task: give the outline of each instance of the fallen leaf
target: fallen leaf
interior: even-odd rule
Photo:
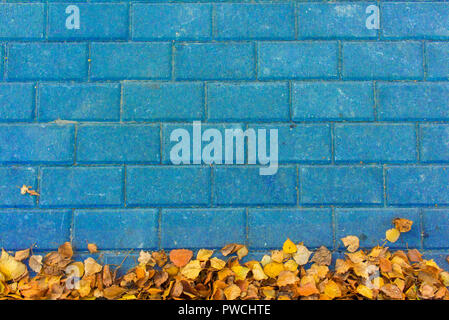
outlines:
[[[369,299],[373,299],[374,297],[373,291],[369,288],[364,285],[360,284],[356,289],[356,292],[361,295]]]
[[[20,261],[22,261],[28,258],[30,254],[30,249],[24,249],[26,250],[17,251],[14,256],[15,260]]]
[[[181,274],[185,276],[187,278],[193,280],[197,278],[202,269],[200,263],[201,262],[197,260],[193,260],[191,261],[181,269]]]
[[[201,261],[205,261],[209,260],[209,259],[212,255],[214,251],[212,250],[200,249],[197,254],[197,260]]]
[[[327,282],[324,289],[324,294],[330,298],[330,299],[334,299],[340,297],[342,295],[340,287],[337,284],[337,283],[331,280]]]
[[[310,296],[315,294],[319,294],[319,292],[314,282],[307,282],[306,284],[302,285],[297,289],[298,293],[298,295],[303,296]]]
[[[264,273],[268,276],[272,278],[276,278],[283,270],[284,272],[284,267],[282,263],[272,262],[267,264],[266,264],[263,269]]]
[[[311,260],[311,262],[315,262],[320,265],[327,265],[327,266],[331,264],[332,256],[331,252],[325,247],[323,246],[321,246],[315,253]]]
[[[227,263],[223,260],[215,257],[211,259],[210,260],[211,267],[217,270],[220,270],[224,268],[226,264]]]
[[[178,267],[182,267],[186,265],[191,259],[194,253],[190,250],[184,249],[176,249],[171,251],[169,256],[170,260],[174,265]]]
[[[400,235],[400,231],[398,229],[394,228],[393,228],[386,231],[386,238],[388,241],[393,243],[397,241]]]
[[[237,285],[233,284],[224,289],[224,293],[225,295],[227,300],[234,300],[240,297],[241,291],[241,290]]]
[[[139,254],[138,262],[142,265],[146,265],[150,263],[150,262],[154,262],[154,264],[153,264],[154,266],[155,262],[152,256],[149,252],[144,252],[146,251],[141,250]]]
[[[97,253],[98,251],[97,245],[92,243],[90,243],[86,246],[88,247],[88,251],[92,254]]]
[[[21,278],[22,277],[27,274],[27,269],[25,265],[19,261],[16,260],[5,251],[3,249],[2,252],[0,259],[0,271],[3,275],[4,276],[6,281],[17,279]]]
[[[73,255],[73,251],[72,246],[70,242],[66,242],[58,248],[58,253],[65,258],[66,258],[70,259]]]
[[[307,264],[312,253],[303,245],[297,245],[297,250],[295,254],[294,253],[293,258],[298,265],[303,265]]]
[[[289,271],[281,271],[278,276],[277,280],[277,284],[279,287],[286,286],[292,284],[294,284],[299,281],[299,279],[293,272]]]
[[[236,251],[239,261],[240,260],[244,257],[248,255],[248,251],[249,252],[247,247],[246,246],[242,246],[241,248]]]
[[[344,245],[350,253],[357,251],[357,250],[359,247],[359,238],[355,236],[350,235],[340,239],[342,240],[342,241]]]
[[[396,229],[402,233],[410,231],[413,224],[413,221],[406,219],[401,218],[397,218],[393,220],[393,224],[394,224]]]
[[[295,243],[294,243],[289,239],[288,239],[284,242],[283,247],[283,251],[287,254],[291,254],[296,252],[297,251],[297,247],[296,247]]]
[[[269,279],[268,278],[268,277],[264,272],[260,264],[258,263],[254,264],[253,265],[251,271],[252,271],[254,279],[258,281],[263,280]]]
[[[85,275],[88,276],[98,273],[102,271],[102,266],[96,262],[93,258],[89,257],[84,262]]]
[[[28,262],[29,266],[34,272],[38,273],[41,271],[42,267],[42,263],[43,257],[40,255],[32,255],[29,260]]]

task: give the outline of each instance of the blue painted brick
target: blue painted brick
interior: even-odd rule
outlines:
[[[42,39],[44,35],[44,26],[45,22],[44,15],[44,4],[38,3],[40,4],[0,4],[0,40],[25,40]]]
[[[345,79],[370,79],[387,80],[422,79],[424,74],[423,67],[422,44],[418,42],[348,42],[343,44],[342,48],[343,54],[343,61],[342,74]]]
[[[9,44],[8,65],[8,71],[7,76],[9,80],[81,80],[87,78],[87,58],[88,52],[86,44],[47,43],[15,43]]]
[[[123,119],[126,121],[167,121],[174,120],[179,121],[192,120],[200,120],[204,119],[205,108],[204,93],[204,85],[201,83],[190,82],[180,83],[165,83],[125,82],[123,85]]]
[[[80,12],[80,29],[66,29],[66,20],[70,15],[66,13],[66,9],[70,4],[65,3],[63,4],[48,4],[48,11],[49,18],[48,27],[48,38],[52,40],[69,40],[73,39],[79,40],[84,39],[89,40],[98,39],[96,40],[126,39],[128,35],[128,4],[76,4]]]
[[[391,167],[386,169],[386,187],[387,203],[391,205],[445,205],[449,204],[449,167],[437,166],[428,167],[422,166],[405,166],[401,167]]]
[[[5,84],[0,84],[0,122],[19,121],[26,122],[34,119],[35,98],[34,97],[35,90],[33,84],[18,83],[16,84]]]
[[[244,209],[162,209],[161,226],[161,247],[170,249],[173,248],[220,248],[229,243],[246,243],[246,214]]]
[[[297,177],[295,166],[280,166],[276,174],[272,175],[260,175],[259,166],[227,166],[225,167],[218,167],[214,168],[214,180],[213,184],[214,188],[213,195],[214,204],[219,205],[292,205],[296,204],[297,187],[296,183]]]
[[[431,259],[438,264],[438,266],[442,268],[447,271],[449,270],[449,264],[446,258],[447,258],[448,254],[447,253],[447,249],[443,249],[445,250],[427,250],[422,252],[423,254],[423,258],[429,260]]]
[[[280,163],[323,163],[330,162],[331,158],[331,142],[330,125],[326,124],[316,124],[311,125],[307,124],[302,125],[292,124],[262,124],[258,125],[249,125],[249,128],[260,129],[266,129],[267,143],[268,148],[270,144],[269,133],[270,128],[278,130],[278,159]]]
[[[36,197],[27,194],[22,196],[20,189],[23,185],[29,186],[35,191],[37,187],[37,171],[35,168],[27,167],[4,167],[0,169],[0,207],[33,207],[36,203]]]
[[[335,160],[338,162],[376,162],[380,163],[391,162],[412,162],[417,158],[415,125],[411,124],[337,124],[334,131],[335,147]]]
[[[383,83],[381,82],[377,84],[377,99],[378,103],[377,110],[378,116],[380,120],[395,121],[434,121],[449,120],[449,83]]]
[[[91,78],[97,80],[104,79],[113,80],[120,79],[124,80],[131,79],[168,79],[171,75],[171,46],[167,43],[92,43],[91,48]]]
[[[254,249],[279,249],[288,237],[295,242],[303,242],[308,247],[318,247],[323,245],[329,248],[333,248],[332,214],[330,209],[250,209],[248,215],[248,236],[249,246]]]
[[[360,121],[374,120],[374,94],[372,83],[368,82],[295,82],[292,86],[292,117],[294,121],[341,121],[345,120]]]
[[[426,43],[427,75],[428,80],[449,80],[449,43],[443,42],[434,42],[432,43]]]
[[[341,249],[345,248],[340,239],[349,235],[354,235],[358,237],[362,248],[371,248],[378,245],[382,246],[385,241],[385,231],[393,227],[392,219],[399,218],[405,218],[413,221],[412,230],[406,233],[402,233],[398,241],[394,243],[387,243],[387,246],[393,248],[421,248],[421,223],[418,209],[341,209],[337,208],[335,213],[336,225],[336,238],[337,246]]]
[[[201,40],[210,39],[212,26],[211,27],[212,6],[208,4],[133,4],[132,9],[132,36],[134,40]]]
[[[161,158],[160,151],[160,125],[134,125],[116,124],[100,125],[97,124],[93,125],[80,125],[77,132],[77,162],[84,163],[159,163]]]
[[[377,3],[373,2],[364,2],[360,3],[322,3],[298,4],[298,37],[306,39],[367,39],[376,38],[378,30],[366,28],[366,20],[369,15],[366,12],[367,7]]]
[[[447,231],[449,228],[449,211],[446,209],[429,209],[427,210],[423,210],[423,231],[424,235],[423,240],[423,244],[425,249],[430,249],[447,248],[449,240],[449,234]]]
[[[4,79],[4,71],[5,67],[4,67],[6,56],[6,50],[4,45],[2,44],[0,44],[0,79]]]
[[[142,206],[146,205],[161,206],[194,205],[206,205],[210,203],[210,168],[206,167],[188,166],[128,166],[126,174],[126,197],[128,206]]]
[[[119,167],[49,167],[41,169],[40,206],[45,207],[89,207],[118,206],[123,205],[123,168]]]
[[[101,210],[75,210],[74,215],[73,243],[77,250],[85,250],[87,243],[95,243],[100,250],[146,249],[154,249],[158,248],[158,209],[111,210],[106,208]]]
[[[337,42],[330,41],[328,42],[263,42],[258,44],[258,77],[261,79],[309,79],[313,78],[328,79],[333,79],[337,77],[338,51],[338,47]]]
[[[382,3],[381,14],[382,37],[388,39],[397,39],[401,38],[414,39],[449,39],[449,5],[446,3],[439,3],[435,2],[429,3],[423,3],[403,2],[401,3]]]
[[[445,124],[421,124],[420,127],[420,158],[421,162],[449,162],[449,125]]]
[[[235,84],[213,83],[207,85],[207,99],[208,121],[290,121],[289,92],[288,83],[255,83]]]
[[[171,141],[171,134],[174,130],[178,129],[182,129],[186,130],[189,134],[191,139],[193,139],[193,127],[192,123],[163,123],[162,126],[162,162],[166,164],[173,164],[170,158],[170,153],[172,149],[175,145],[179,143],[179,140]],[[239,129],[243,131],[246,129],[244,125],[236,123],[217,124],[213,124],[201,123],[201,138],[206,130],[211,129],[215,129],[219,131],[222,137],[222,155],[224,155],[226,150],[225,141],[225,130],[228,129],[230,130]],[[190,146],[190,157],[189,163],[192,164],[193,162],[193,144],[191,141]],[[202,142],[202,148],[208,144],[210,140]],[[233,146],[234,158],[234,162],[235,160],[236,148],[237,147]],[[244,151],[246,152],[247,148],[245,146]],[[203,160],[202,164],[204,164],[204,158]]]
[[[4,141],[0,147],[0,163],[55,163],[66,164],[73,163],[74,153],[74,137],[75,131],[73,125],[34,124],[20,125],[14,125],[0,125],[0,141]]]
[[[189,44],[184,43],[175,45],[175,75],[176,79],[193,80],[197,79],[206,80],[237,80],[254,79],[255,75],[255,66],[254,45],[251,43],[192,43]]]
[[[381,204],[383,201],[383,181],[382,168],[375,166],[330,166],[310,167],[300,167],[300,203],[304,204],[325,205],[356,205]]]
[[[239,40],[248,39],[271,40],[275,39],[284,40],[293,40],[295,37],[295,26],[294,5],[289,3],[257,4],[240,4],[218,4],[215,8],[215,38],[223,40]]]
[[[38,115],[40,121],[66,120],[81,121],[116,121],[120,120],[120,84],[89,84],[85,83],[81,84],[44,83],[39,85],[39,110]]]
[[[0,247],[9,250],[21,250],[32,247],[35,250],[56,250],[62,243],[70,241],[70,230],[72,215],[71,210],[5,210],[0,212]]]

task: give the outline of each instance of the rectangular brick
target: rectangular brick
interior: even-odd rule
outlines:
[[[44,35],[44,26],[45,22],[44,15],[44,4],[8,4],[4,3],[0,5],[0,40],[25,40],[42,39]]]
[[[449,240],[449,234],[447,231],[449,228],[449,211],[446,209],[425,209],[422,214],[423,218],[423,244],[425,249],[447,249],[447,244]],[[446,253],[445,257],[448,255]]]
[[[161,247],[169,249],[174,248],[209,248],[213,249],[220,248],[229,243],[246,243],[246,214],[244,209],[163,209],[161,220]],[[185,232],[189,230],[192,232]]]
[[[215,38],[222,40],[242,40],[247,39],[270,40],[278,39],[281,40],[293,40],[295,37],[295,26],[294,5],[290,3],[256,4],[245,4],[241,3],[231,4],[217,4],[215,7],[215,18],[214,22],[215,30]]]
[[[262,42],[258,44],[258,79],[334,79],[337,77],[338,53],[338,47],[337,42],[330,41],[328,42],[320,42]]]
[[[87,250],[87,243],[94,243],[102,250],[154,249],[158,248],[158,210],[154,209],[143,209],[121,210],[102,209],[102,210],[74,210],[73,235],[73,243],[76,250]]]
[[[162,159],[163,163],[168,164],[179,164],[171,162],[171,152],[173,147],[178,144],[181,138],[176,137],[174,138],[179,138],[171,142],[171,135],[174,130],[181,129],[186,130],[190,136],[190,139],[193,139],[193,127],[192,123],[162,123],[162,152],[163,156]],[[222,158],[225,154],[225,130],[228,129],[232,130],[237,129],[244,131],[246,129],[244,125],[236,123],[216,124],[206,123],[201,123],[201,138],[205,131],[209,129],[215,129],[219,131],[222,137],[222,141],[221,145],[222,149]],[[193,164],[193,145],[192,141],[189,142],[190,150],[189,164]],[[202,146],[201,150],[207,145],[209,144],[211,139],[207,141],[202,141]],[[235,160],[236,148],[234,145],[234,158]],[[224,162],[220,157],[220,165]],[[204,164],[204,156],[202,159],[202,164]],[[245,146],[245,154],[247,148]],[[180,152],[180,156],[182,156],[182,152]]]
[[[4,68],[5,61],[4,63],[6,56],[6,49],[4,45],[2,44],[0,44],[0,79],[4,79],[5,77],[4,72],[5,66]]]
[[[289,92],[288,83],[248,83],[240,84],[212,83],[207,85],[207,99],[208,121],[290,121]]]
[[[70,230],[72,215],[70,210],[5,210],[0,212],[0,232],[2,236],[0,239],[0,247],[9,250],[21,250],[32,247],[33,251],[50,250],[55,250],[62,244],[70,240]]]
[[[375,5],[377,2],[362,2],[360,3],[302,3],[298,4],[298,37],[302,39],[371,39],[377,37],[377,30],[366,28],[366,20],[369,15],[365,12],[370,5]]]
[[[449,162],[449,125],[445,124],[421,124],[419,128],[420,132],[420,158],[421,162],[433,163],[444,162]]]
[[[335,161],[340,162],[351,162],[355,163],[360,162],[392,163],[397,162],[411,162],[417,159],[416,137],[415,124],[336,124],[334,133],[335,145]]]
[[[79,40],[83,39],[90,40],[100,40],[127,39],[129,26],[128,17],[128,5],[123,3],[121,4],[74,4],[78,7],[80,14],[80,25],[79,29],[74,28],[69,30],[66,26],[66,21],[69,16],[66,12],[66,9],[69,8],[69,4],[48,4],[48,11],[49,18],[48,27],[48,38],[52,40]]]
[[[137,3],[132,5],[132,38],[136,40],[205,40],[211,38],[212,20],[212,6],[209,4],[190,4],[186,3],[180,4],[141,4]]]
[[[211,175],[209,167],[187,166],[147,166],[143,167],[137,166],[127,166],[126,191],[127,206],[143,206],[147,205],[156,206],[199,205],[206,205],[210,204],[210,179]]]
[[[177,121],[196,120],[200,120],[204,119],[205,108],[204,93],[204,84],[199,82],[172,83],[160,82],[149,83],[143,82],[124,82],[123,87],[123,119],[126,121],[168,121],[173,120]]]
[[[377,109],[379,120],[396,121],[440,121],[449,119],[449,83],[383,83],[381,82],[377,84]]]
[[[8,72],[7,75],[8,80],[84,80],[87,76],[88,64],[87,60],[88,56],[87,44],[81,44],[75,43],[71,44],[63,43],[15,43],[9,45],[9,51],[7,63]]]
[[[336,232],[337,248],[344,249],[344,246],[340,239],[349,235],[355,235],[360,239],[360,248],[371,248],[375,246],[380,245],[384,242],[385,236],[385,231],[393,227],[392,220],[396,218],[405,218],[413,221],[413,226],[410,232],[402,233],[397,242],[393,243],[388,242],[387,246],[395,249],[398,248],[402,249],[409,248],[421,248],[421,221],[419,213],[417,209],[373,209],[369,208],[365,209],[360,208],[356,209],[352,208],[344,209],[337,208],[335,213],[336,225]]]
[[[0,163],[48,163],[69,164],[73,163],[74,155],[74,139],[75,131],[73,125],[34,124],[19,125],[0,125],[0,141],[3,141],[0,151]]]
[[[150,79],[168,79],[171,75],[171,47],[169,43],[92,43],[91,48],[91,79],[100,80],[104,79],[113,80]]]
[[[403,2],[401,3],[381,3],[381,15],[382,37],[386,39],[400,39],[404,38],[411,39],[449,39],[449,4],[436,2],[426,3]]]
[[[267,209],[262,208],[258,209],[250,209],[248,215],[248,239],[250,248],[255,249],[278,249],[282,246],[284,241],[288,238],[296,243],[302,242],[309,248],[315,248],[323,245],[329,248],[333,248],[332,214],[330,209]]]
[[[84,83],[80,84],[50,83],[44,83],[39,85],[39,121],[65,120],[80,121],[116,121],[120,120],[120,85],[112,83],[98,84],[90,84]]]
[[[25,83],[12,84],[4,83],[0,85],[0,122],[13,122],[15,121],[26,122],[34,120],[35,98],[35,89],[33,84]]]
[[[449,80],[449,43],[443,42],[433,42],[431,43],[426,43],[426,52],[427,74],[427,80]]]
[[[423,64],[423,55],[422,44],[419,42],[344,42],[342,48],[343,56],[342,74],[344,79],[365,80],[369,79],[384,80],[407,80],[405,79],[417,80],[422,79],[424,75]]]
[[[323,163],[330,162],[331,158],[331,133],[329,124],[281,124],[262,124],[258,125],[249,125],[249,128],[260,129],[266,129],[266,139],[267,151],[270,145],[270,138],[269,130],[274,129],[278,130],[278,161],[281,163]]]
[[[292,86],[292,117],[294,121],[342,121],[346,120],[355,121],[369,121],[374,120],[374,94],[372,82],[323,82],[294,82]]]
[[[100,125],[97,124],[93,125],[80,125],[77,132],[77,162],[82,163],[159,163],[161,158],[160,151],[160,129],[159,125],[136,124],[116,124]]]
[[[324,166],[314,167],[309,166],[300,168],[300,204],[328,205],[356,205],[381,204],[383,201],[383,176],[381,167],[373,166]]]
[[[444,205],[449,204],[449,194],[448,190],[449,180],[449,167],[439,166],[408,166],[396,167],[387,167],[386,174],[386,187],[387,203],[390,205]]]
[[[214,189],[213,194],[214,205],[292,205],[296,204],[296,179],[297,181],[296,167],[292,166],[280,166],[276,174],[272,175],[260,175],[259,166],[228,166],[224,167],[215,167],[213,176],[214,180],[213,185]]]
[[[119,206],[123,205],[123,167],[47,167],[41,169],[40,206],[45,207],[91,207],[114,206]]]
[[[36,205],[36,197],[27,194],[22,196],[20,188],[24,185],[31,187],[35,191],[37,187],[37,171],[35,168],[27,167],[2,167],[0,170],[0,207],[32,207]]]
[[[175,45],[175,75],[176,79],[189,80],[245,80],[254,79],[255,75],[255,64],[254,45],[251,43],[183,43]]]

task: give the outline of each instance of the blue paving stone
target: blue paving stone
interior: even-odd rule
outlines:
[[[13,122],[17,121],[24,122],[32,121],[34,119],[35,99],[34,95],[35,91],[33,84],[24,83],[10,84],[4,83],[0,85],[0,122]]]
[[[142,4],[137,3],[132,5],[132,36],[134,40],[205,40],[211,38],[212,22],[212,6],[209,4]]]
[[[208,121],[215,121],[288,121],[290,117],[288,83],[255,83],[235,84],[213,83],[207,85],[207,99]]]
[[[342,45],[343,57],[343,64],[342,75],[344,79],[363,80],[373,79],[378,80],[418,80],[423,78],[424,74],[422,53],[423,54],[422,44],[418,42],[347,42]]]
[[[333,79],[337,78],[338,53],[338,47],[337,42],[330,41],[328,42],[262,42],[258,44],[258,77],[263,80],[274,79]]]
[[[294,5],[289,3],[257,4],[240,4],[218,4],[215,8],[215,38],[222,40],[241,40],[248,39],[271,40],[275,39],[286,40],[293,40],[295,37],[295,28]]]
[[[0,5],[0,40],[33,40],[42,39],[44,36],[45,23],[44,14],[44,4],[40,3],[34,4],[8,4],[4,3]]]
[[[449,227],[449,211],[446,209],[424,209],[423,212],[423,228],[424,236],[423,243],[425,249],[434,249],[447,248],[449,240],[449,235],[447,231]]]
[[[48,38],[52,40],[69,40],[76,39],[97,40],[126,39],[128,35],[129,24],[128,19],[128,4],[76,4],[80,13],[80,24],[79,29],[68,29],[66,26],[66,21],[70,15],[66,11],[69,5],[65,3],[63,4],[49,4],[48,9],[49,20],[48,25]]]
[[[24,185],[31,187],[32,190],[36,190],[37,186],[37,169],[29,167],[2,167],[0,170],[0,207],[33,207],[36,203],[36,196],[32,196],[28,194],[22,196],[20,188]]]
[[[383,185],[382,168],[375,166],[323,166],[317,167],[308,166],[300,168],[300,204],[328,205],[346,205],[357,206],[380,204],[383,202]]]
[[[294,82],[292,86],[292,117],[294,121],[342,121],[346,120],[359,121],[365,121],[374,120],[374,94],[372,82],[323,82]]]
[[[39,121],[65,120],[74,121],[118,121],[120,118],[120,84],[88,84],[42,83],[39,88]]]
[[[421,139],[420,146],[420,158],[421,162],[449,162],[449,147],[448,143],[449,139],[449,125],[443,124],[421,124],[420,127],[420,135]]]
[[[148,249],[158,249],[158,210],[154,209],[137,209],[125,210],[103,209],[101,210],[76,210],[74,213],[74,228],[73,232],[74,242],[74,247],[78,250],[86,248],[87,243],[95,243],[100,250]]]
[[[171,121],[200,120],[204,119],[205,108],[204,93],[204,85],[198,82],[170,83],[160,82],[162,83],[154,82],[125,82],[123,85],[123,119],[126,121]]]
[[[0,247],[6,250],[21,250],[31,248],[36,251],[47,250],[56,250],[62,243],[70,241],[70,232],[72,217],[72,212],[69,210],[2,210],[0,213]]]
[[[41,169],[40,202],[41,207],[86,207],[123,206],[123,168],[119,167],[46,167]]]
[[[246,214],[244,209],[163,209],[161,221],[161,247],[169,249],[174,248],[220,248],[230,243],[246,243]]]
[[[307,247],[311,248],[318,247],[323,245],[329,248],[333,248],[332,214],[330,209],[250,209],[248,215],[248,238],[250,249],[277,249],[281,248],[287,237],[296,243],[303,242]]]
[[[211,169],[209,167],[189,166],[128,166],[126,174],[126,198],[128,206],[155,206],[206,205],[210,204],[210,173]]]
[[[415,161],[417,158],[415,125],[411,124],[337,124],[334,131],[335,159],[338,162],[376,162],[380,163],[409,162]]]
[[[360,241],[360,247],[365,248],[371,248],[378,245],[382,246],[385,241],[385,231],[394,227],[392,221],[396,218],[404,218],[413,221],[412,230],[406,233],[402,233],[398,241],[394,243],[387,242],[386,246],[393,248],[399,248],[403,249],[408,248],[421,248],[421,222],[418,210],[413,208],[401,209],[341,209],[337,208],[335,213],[336,225],[336,239],[337,247],[344,250],[344,245],[340,239],[349,235],[354,235],[358,237]]]
[[[82,163],[160,163],[160,129],[159,125],[130,125],[118,124],[116,125],[83,125],[78,127],[77,136],[77,162]]]
[[[434,42],[432,43],[426,43],[426,48],[427,78],[430,80],[449,80],[449,43],[443,42]]]
[[[7,125],[0,125],[0,141],[4,141],[0,147],[0,163],[50,163],[69,164],[73,163],[74,155],[74,141],[75,129],[73,125],[34,124],[17,125],[9,124]]]

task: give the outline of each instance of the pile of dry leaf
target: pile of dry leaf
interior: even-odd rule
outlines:
[[[232,299],[275,299],[284,300],[307,299],[321,300],[340,299],[449,299],[449,273],[443,270],[432,260],[424,260],[417,249],[392,252],[386,246],[377,246],[369,251],[359,250],[359,239],[353,235],[341,239],[347,250],[344,259],[337,259],[334,270],[330,270],[331,252],[323,246],[311,253],[302,243],[296,244],[287,238],[281,250],[275,250],[258,261],[240,262],[249,253],[245,245],[233,244],[225,246],[221,251],[222,256],[230,256],[227,261],[213,256],[213,250],[199,250],[194,258],[193,251],[182,249],[170,251],[168,255],[163,251],[153,252],[140,251],[139,264],[121,277],[117,277],[117,270],[108,265],[102,266],[91,257],[82,262],[72,261],[73,251],[69,242],[61,245],[57,252],[48,253],[45,257],[32,254],[30,249],[17,252],[13,256],[2,250],[0,261],[0,299],[178,299]],[[413,222],[405,219],[394,219],[394,227],[386,232],[386,242],[395,242],[402,232],[410,231]],[[38,274],[31,278],[28,269],[24,263],[27,259],[29,268]],[[87,247],[92,254],[98,250],[93,243]]]

